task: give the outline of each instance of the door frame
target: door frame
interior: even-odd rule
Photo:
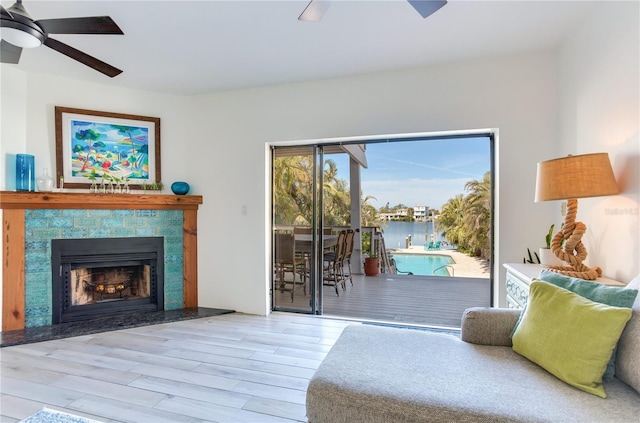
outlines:
[[[412,141],[435,139],[452,139],[485,136],[489,138],[490,146],[491,202],[490,206],[491,216],[491,237],[490,296],[492,306],[497,306],[499,298],[500,287],[495,280],[495,275],[500,275],[499,264],[498,244],[499,200],[499,174],[498,157],[499,128],[483,128],[481,129],[443,131],[411,133],[389,134],[370,136],[357,136],[284,141],[267,143],[266,147],[269,152],[267,170],[269,174],[267,179],[270,183],[267,189],[267,220],[269,224],[266,228],[267,249],[269,260],[267,266],[270,270],[267,274],[267,282],[270,304],[270,311],[275,311],[272,289],[273,261],[273,244],[272,240],[273,228],[273,177],[272,173],[273,159],[273,147],[314,147],[314,152],[318,146],[347,145],[393,142]],[[320,305],[314,309],[314,314],[322,314],[321,293],[320,294]],[[280,307],[277,311],[288,311]],[[321,270],[322,262],[320,261],[319,265]],[[289,310],[295,312],[300,310]]]

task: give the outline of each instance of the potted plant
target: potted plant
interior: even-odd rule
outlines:
[[[366,276],[377,276],[379,272],[379,260],[377,256],[378,255],[373,254],[370,256],[365,258],[364,267],[364,271]]]
[[[540,264],[545,265],[551,265],[560,266],[564,264],[562,260],[561,260],[555,255],[551,249],[551,242],[553,238],[553,231],[555,226],[553,223],[545,237],[546,246],[539,249],[539,256]]]

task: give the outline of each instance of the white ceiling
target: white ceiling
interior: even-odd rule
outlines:
[[[309,0],[270,1],[220,0],[182,1],[97,1],[54,1],[24,0],[23,4],[33,19],[110,15],[123,31],[125,36],[79,35],[57,35],[51,36],[125,71],[120,75],[111,79],[44,46],[34,49],[24,49],[19,65],[10,65],[29,72],[43,72],[77,79],[159,92],[189,95],[225,90],[313,80],[381,71],[556,47],[592,8],[594,3],[579,1],[507,1],[453,0],[425,20],[404,0],[353,1],[333,0],[323,20],[319,22],[301,22],[296,19]],[[2,1],[7,9],[13,2]]]

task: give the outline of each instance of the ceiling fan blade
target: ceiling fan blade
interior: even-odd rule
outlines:
[[[57,40],[51,38],[47,38],[44,43],[47,46],[98,71],[110,77],[114,77],[122,73],[122,71],[102,61]]]
[[[447,0],[407,0],[423,18],[426,18],[447,4]]]
[[[321,20],[328,9],[330,5],[330,0],[311,0],[298,18],[298,20],[303,21],[312,22],[316,22]]]
[[[14,19],[13,18],[12,14],[7,11],[4,7],[0,5],[0,15],[7,18],[12,19]]]
[[[108,16],[98,16],[96,17],[62,18],[58,19],[43,19],[34,22],[48,34],[112,34],[123,35],[122,31],[114,21]]]
[[[0,62],[3,63],[18,64],[22,52],[22,48],[14,45],[7,42],[4,39],[0,41]]]

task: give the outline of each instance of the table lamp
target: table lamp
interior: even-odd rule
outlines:
[[[555,234],[552,240],[551,247],[554,254],[569,265],[557,266],[545,266],[549,270],[569,276],[593,281],[602,275],[602,271],[598,266],[590,268],[582,263],[587,258],[587,251],[581,240],[582,236],[586,231],[586,225],[581,222],[576,222],[578,203],[577,199],[618,194],[618,189],[607,152],[581,155],[571,155],[561,158],[541,162],[537,164],[537,172],[535,201],[567,200],[567,207],[564,223],[559,232]]]

